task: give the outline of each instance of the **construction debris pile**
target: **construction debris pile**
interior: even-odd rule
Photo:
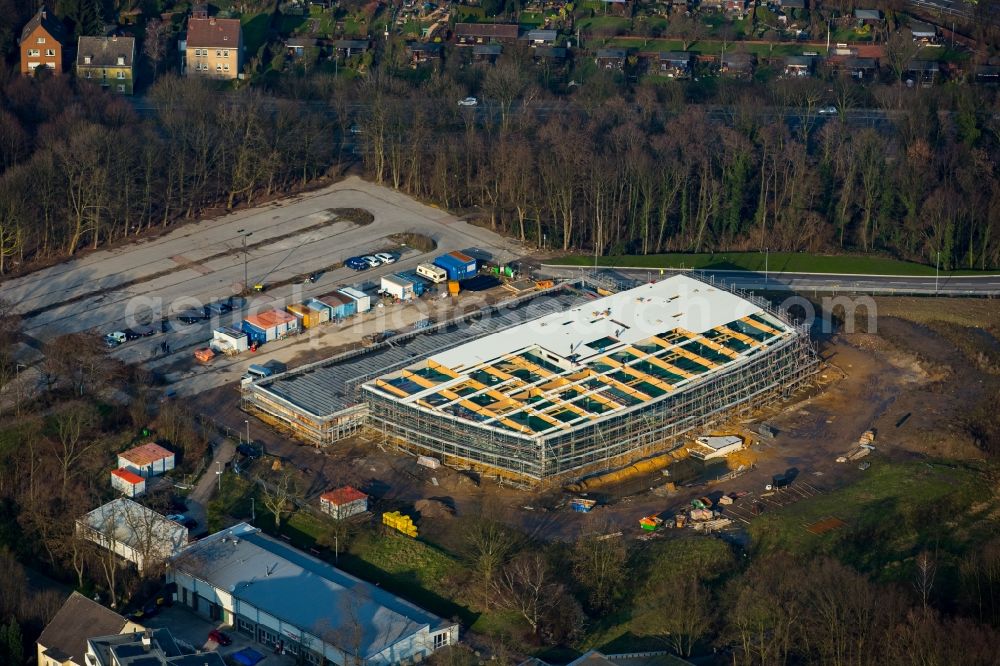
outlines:
[[[836,458],[836,462],[842,463],[859,460],[869,455],[875,448],[874,442],[876,434],[875,429],[869,429],[860,437],[858,443],[844,455]]]

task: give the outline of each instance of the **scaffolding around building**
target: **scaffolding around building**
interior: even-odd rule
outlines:
[[[244,392],[243,407],[312,444],[326,445],[368,426],[381,431],[384,442],[416,454],[433,456],[453,467],[475,469],[483,474],[523,485],[565,479],[624,464],[680,445],[691,432],[723,420],[750,413],[766,405],[786,398],[818,370],[818,360],[807,330],[791,321],[764,299],[699,275],[698,280],[750,302],[780,322],[781,336],[774,335],[764,352],[739,357],[720,370],[702,377],[685,377],[684,386],[653,399],[648,398],[589,422],[582,409],[572,427],[551,427],[540,433],[507,426],[485,425],[481,422],[430,409],[426,402],[409,400],[403,391],[394,391],[378,378],[401,368],[410,368],[434,355],[504,328],[500,310],[512,304],[498,306],[474,323],[467,318],[414,332],[410,336],[431,334],[418,349],[427,351],[418,355],[400,348],[415,337],[394,338],[382,344],[404,353],[381,356],[376,348],[354,352],[291,373],[292,382],[320,368],[344,368],[343,362],[354,360],[341,378],[343,408],[324,414],[312,413],[268,382]],[[602,294],[629,286],[602,275],[585,275],[572,285],[555,286],[549,293],[562,308],[576,303],[581,291]],[[518,300],[523,307],[533,298],[531,294]],[[648,360],[662,366],[655,357]],[[677,367],[667,366],[676,375]]]

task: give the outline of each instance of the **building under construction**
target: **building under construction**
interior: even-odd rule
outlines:
[[[262,382],[245,394],[244,405],[292,428],[301,437],[322,445],[367,422],[403,446],[459,466],[471,466],[505,478],[528,483],[579,474],[664,450],[690,431],[737,410],[749,410],[786,395],[815,370],[817,362],[806,332],[791,324],[762,300],[683,275],[599,297],[592,285],[584,283],[523,300],[479,319],[424,332],[367,353],[363,351]]]

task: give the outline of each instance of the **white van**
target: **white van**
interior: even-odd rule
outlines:
[[[423,263],[417,266],[416,271],[417,274],[435,284],[441,283],[446,281],[448,276],[446,271],[442,268],[436,265],[429,263]]]

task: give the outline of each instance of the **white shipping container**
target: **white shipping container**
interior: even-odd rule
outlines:
[[[249,350],[249,342],[246,333],[229,327],[221,327],[213,331],[213,338],[209,346],[215,351],[223,353],[241,353]]]
[[[357,289],[350,287],[339,290],[339,293],[349,297],[356,302],[357,310],[358,313],[366,312],[371,309],[370,297],[365,293]]]

